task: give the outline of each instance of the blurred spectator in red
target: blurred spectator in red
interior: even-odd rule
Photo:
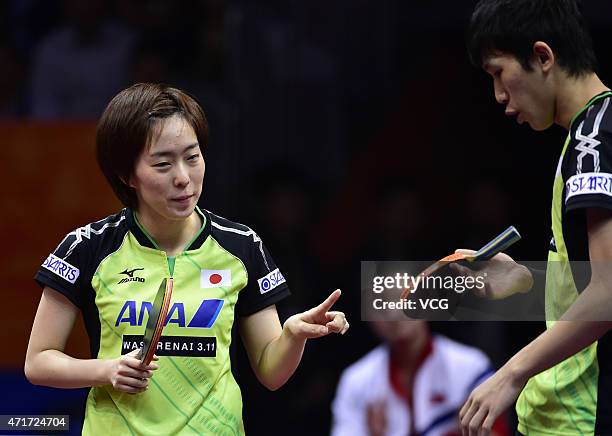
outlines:
[[[493,373],[489,360],[480,350],[459,343],[442,336],[431,335],[427,322],[404,320],[400,321],[378,321],[370,323],[374,330],[385,342],[345,369],[341,377],[333,405],[333,417],[332,436],[363,436],[404,435],[452,436],[460,434],[458,412],[472,389]],[[503,415],[495,424],[492,434],[500,436],[510,434]]]

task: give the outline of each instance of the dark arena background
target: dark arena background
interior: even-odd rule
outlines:
[[[491,78],[468,62],[464,34],[474,1],[411,2],[400,0],[271,1],[171,0],[5,0],[0,7],[0,129],[3,176],[0,235],[5,247],[0,269],[3,280],[0,367],[0,414],[70,414],[73,435],[80,432],[86,391],[43,388],[29,384],[22,372],[30,329],[41,292],[31,277],[66,232],[115,212],[121,207],[97,168],[94,155],[95,124],[106,103],[119,90],[138,81],[166,82],[192,93],[204,107],[210,126],[210,140],[204,151],[206,170],[201,206],[254,228],[265,242],[288,281],[293,295],[278,307],[282,318],[320,303],[336,287],[344,290],[337,307],[346,312],[352,326],[348,334],[309,342],[299,370],[282,389],[270,393],[255,380],[240,342],[236,341],[235,373],[243,393],[246,434],[261,435],[321,435],[330,433],[332,401],[340,372],[378,343],[360,314],[360,260],[434,260],[460,247],[477,248],[511,224],[518,228],[524,238],[508,251],[517,260],[544,260],[550,237],[550,203],[552,179],[566,132],[556,126],[541,135],[504,117],[503,108],[494,102]],[[545,327],[543,323],[437,323],[432,329],[484,350],[497,367]],[[612,41],[612,3],[602,0],[590,0],[582,5],[594,39],[602,80],[612,84],[612,59],[607,51]],[[88,357],[88,340],[80,323],[69,343],[68,354]]]

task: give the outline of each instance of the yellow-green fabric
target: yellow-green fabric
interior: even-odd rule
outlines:
[[[172,274],[166,253],[155,247],[155,243],[137,224],[133,213],[126,209],[119,214],[80,229],[67,236],[52,255],[79,270],[77,282],[71,283],[47,268],[41,268],[36,278],[43,285],[52,287],[67,296],[82,309],[93,345],[91,354],[100,359],[114,359],[140,346],[140,342],[155,294],[164,277],[174,277],[174,286],[168,315],[160,344],[157,349],[159,369],[155,372],[146,391],[135,395],[119,392],[109,385],[91,387],[87,400],[83,435],[113,434],[156,435],[185,434],[244,435],[241,392],[231,372],[230,348],[234,323],[239,316],[249,315],[284,298],[289,292],[287,285],[258,236],[248,227],[229,221],[205,211],[200,211],[205,229],[186,250],[175,256]]]
[[[523,389],[516,403],[516,410],[519,422],[518,431],[526,435],[593,435],[595,431],[598,389],[599,366],[597,359],[597,342],[553,367],[531,378]],[[547,328],[552,327],[579,295],[575,284],[563,230],[563,213],[565,180],[561,171],[567,149],[572,140],[571,126],[559,160],[553,186],[552,213],[552,223],[553,243],[548,255],[545,294],[545,309]],[[591,100],[588,105],[575,116],[573,120],[602,98],[608,97],[611,93],[605,93]]]

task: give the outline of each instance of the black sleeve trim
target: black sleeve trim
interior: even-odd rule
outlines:
[[[609,201],[602,201],[601,198],[591,198],[593,197],[579,200],[571,201],[567,203],[565,208],[567,212],[581,209],[596,208],[608,209],[612,210],[612,198],[609,199]]]
[[[279,302],[291,295],[289,287],[285,283],[277,290],[272,294],[265,297],[257,300],[246,307],[242,304],[238,309],[238,316],[248,316]]]
[[[34,280],[43,288],[47,286],[58,292],[63,295],[67,298],[78,308],[82,310],[82,302],[77,300],[76,296],[72,293],[65,289],[63,285],[58,281],[54,280],[52,277],[45,274],[41,271],[40,271],[35,275]]]

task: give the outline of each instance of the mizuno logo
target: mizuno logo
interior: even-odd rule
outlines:
[[[118,274],[123,274],[127,276],[119,281],[118,284],[120,284],[128,282],[139,282],[143,283],[145,282],[145,278],[139,277],[134,277],[134,273],[137,271],[142,271],[145,269],[143,268],[135,268],[130,270],[126,269]]]
[[[131,278],[132,278],[135,271],[145,270],[143,269],[145,268],[134,268],[136,269],[128,270],[127,269],[122,272],[119,273],[121,274],[125,274]]]

